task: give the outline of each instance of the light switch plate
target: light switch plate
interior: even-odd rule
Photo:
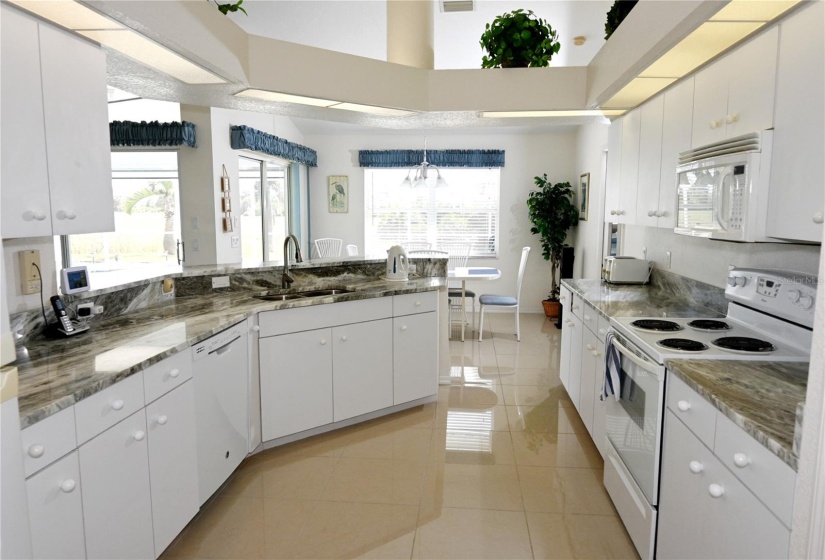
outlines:
[[[41,289],[41,276],[42,268],[40,262],[40,255],[39,250],[26,250],[18,252],[19,257],[21,290],[23,295],[38,293]]]
[[[216,288],[224,288],[230,286],[230,280],[229,276],[223,276],[219,277],[212,277],[212,285],[213,289]]]
[[[238,248],[240,244],[240,241],[239,236],[235,235],[234,234],[231,238],[231,247],[234,248]]]

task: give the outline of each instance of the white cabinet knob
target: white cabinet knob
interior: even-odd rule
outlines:
[[[160,425],[164,425],[167,423],[168,419],[166,415],[160,415],[157,419],[157,423]]]
[[[722,496],[725,492],[724,486],[715,483],[708,486],[710,487],[708,489],[710,495],[714,498],[718,498]]]
[[[575,304],[573,305],[572,305],[571,309],[573,310],[577,310],[579,307],[580,306]]]
[[[68,479],[63,481],[60,486],[62,491],[65,493],[71,493],[76,487],[76,481],[72,479]]]
[[[704,467],[702,463],[694,460],[689,463],[689,468],[692,473],[696,474],[701,473],[704,469]]]
[[[592,352],[591,352],[594,357],[598,357],[601,353],[597,350],[593,349]]]
[[[32,220],[41,221],[46,220],[47,214],[41,211],[37,210],[30,210],[23,213],[22,217],[24,221],[30,221]]]
[[[691,403],[688,403],[690,402],[683,400],[681,400],[677,402],[677,406],[680,411],[685,412],[686,412],[691,409]]]
[[[728,114],[725,119],[726,124],[732,124],[738,121],[738,114]]]
[[[421,305],[421,301],[416,301],[415,304],[416,307],[420,307]]]
[[[251,330],[254,332],[259,332],[260,330],[260,326],[256,325],[254,326],[253,326]]]
[[[322,338],[321,340],[320,338],[320,343],[321,345],[325,345],[327,344],[327,340]]]
[[[722,125],[722,120],[712,119],[709,123],[709,125],[711,129],[715,129]]]
[[[814,213],[813,218],[814,223],[818,224],[822,224],[825,219],[825,214],[821,211]]]
[[[111,404],[111,408],[114,410],[118,411],[124,408],[124,401],[119,399],[114,401]]]
[[[587,350],[593,350],[593,346],[591,344],[587,344],[586,347]]]
[[[649,218],[650,217],[653,217],[657,215],[657,212],[654,210],[649,210],[647,214]]]
[[[346,340],[347,342],[348,338],[346,335],[342,335],[340,338],[340,340],[345,342]]]
[[[142,441],[145,437],[146,433],[142,430],[138,430],[134,432],[133,437],[136,441]]]
[[[733,459],[735,465],[740,468],[743,468],[749,465],[751,461],[750,457],[743,453],[735,453]]]
[[[45,450],[43,445],[36,444],[29,447],[27,451],[28,455],[33,458],[39,458],[43,456]]]
[[[610,213],[610,215],[615,215],[617,214],[616,210],[611,210]]]
[[[664,217],[666,214],[666,212],[664,211],[656,211],[655,214],[656,217]]]
[[[61,210],[59,211],[58,211],[56,215],[59,220],[73,220],[77,217],[75,213],[70,211]]]
[[[180,370],[176,368],[173,369],[169,371],[169,375],[171,378],[175,378],[179,377],[180,373]]]
[[[401,331],[406,331],[408,329],[407,325],[402,325],[401,327]]]
[[[590,315],[586,314],[585,313],[584,318],[586,321],[590,321],[592,317]]]
[[[602,328],[600,328],[599,330],[598,328],[598,333],[601,335],[606,335],[606,329]]]

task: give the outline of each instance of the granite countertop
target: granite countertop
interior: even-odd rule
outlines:
[[[34,337],[17,346],[18,360],[12,363],[19,370],[19,400],[21,427],[25,428],[137,372],[260,312],[442,289],[446,285],[443,278],[412,278],[406,282],[391,282],[373,279],[339,281],[333,286],[356,290],[352,293],[279,302],[265,301],[253,298],[251,292],[226,292],[202,296],[178,297],[166,303],[98,322],[93,322],[90,331],[71,338],[53,339]],[[329,286],[302,286],[301,290],[330,287]]]
[[[736,424],[793,468],[798,470],[798,447],[794,441],[801,431],[797,429],[797,405],[805,401],[809,363],[786,362],[711,360],[666,360],[669,374],[674,374],[709,401]]]

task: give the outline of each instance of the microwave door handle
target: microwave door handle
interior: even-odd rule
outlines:
[[[639,357],[622,344],[613,337],[612,344],[622,355],[630,360],[644,370],[658,377],[658,364],[653,364]]]
[[[734,186],[733,182],[729,180],[733,175],[729,172],[721,177],[719,184],[714,197],[714,213],[717,222],[724,230],[728,230],[729,205],[727,202],[732,194],[732,190]]]

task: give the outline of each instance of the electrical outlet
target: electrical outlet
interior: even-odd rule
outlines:
[[[669,269],[671,268],[672,260],[672,253],[668,250],[666,253],[666,268]]]
[[[19,257],[21,290],[23,295],[38,293],[41,289],[41,284],[42,280],[41,276],[42,268],[40,264],[40,255],[39,250],[27,250],[18,252]]]
[[[231,238],[231,247],[234,248],[238,248],[240,244],[240,241],[239,236],[235,235],[234,234]]]
[[[647,260],[647,247],[642,247],[642,258],[643,260]]]
[[[89,302],[87,303],[82,303],[78,304],[76,310],[76,314],[78,318],[87,318],[94,315],[94,302]]]
[[[224,288],[230,286],[230,280],[229,276],[222,276],[220,277],[212,277],[212,285],[213,289],[216,288]]]

